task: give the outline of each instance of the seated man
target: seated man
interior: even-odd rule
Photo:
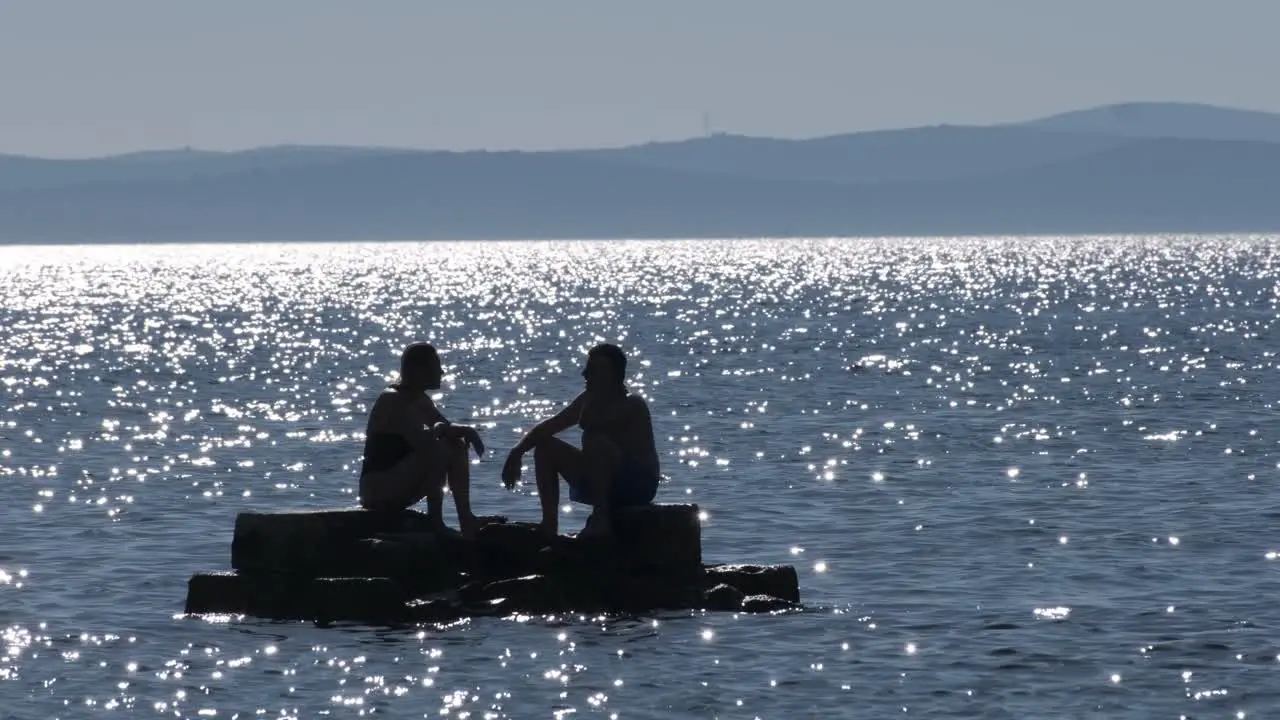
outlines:
[[[447,482],[453,496],[460,527],[464,535],[471,535],[482,520],[474,515],[470,506],[468,445],[483,456],[484,446],[475,428],[449,424],[427,393],[440,388],[443,371],[437,350],[428,343],[413,343],[402,354],[399,381],[381,393],[370,410],[359,487],[359,503],[366,509],[392,512],[406,509],[426,498],[428,522],[438,531],[446,530],[443,515],[443,490]]]
[[[552,537],[558,533],[559,479],[563,477],[570,487],[570,500],[591,505],[593,509],[581,536],[611,534],[611,511],[614,507],[649,504],[655,496],[660,476],[658,459],[649,409],[642,396],[630,393],[625,384],[626,356],[620,348],[611,344],[600,344],[590,350],[584,371],[585,390],[560,412],[534,426],[511,451],[503,467],[502,478],[508,488],[512,488],[520,476],[522,454],[533,448],[536,480],[542,514],[540,528],[544,535]],[[582,450],[554,436],[576,424],[582,429]]]

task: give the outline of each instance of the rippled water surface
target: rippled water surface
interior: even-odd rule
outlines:
[[[0,717],[170,716],[327,717],[898,717],[1274,717],[1280,706],[1280,448],[1276,238],[1159,238],[653,242],[0,248],[0,628]],[[393,368],[402,344],[425,338],[447,350],[443,407],[452,420],[479,423],[493,452],[473,467],[477,510],[536,520],[531,483],[510,494],[498,482],[501,459],[520,431],[578,391],[584,348],[598,340],[618,341],[632,354],[631,381],[651,399],[668,478],[659,500],[698,502],[707,512],[703,553],[709,561],[790,562],[800,569],[804,612],[772,616],[678,613],[636,618],[484,619],[410,631],[181,617],[188,575],[228,567],[233,517],[243,509],[340,507],[353,504],[365,411]],[[574,531],[585,514],[577,509],[563,523]]]

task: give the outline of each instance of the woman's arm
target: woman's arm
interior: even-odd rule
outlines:
[[[387,399],[394,404],[390,409],[393,422],[397,432],[406,438],[414,448],[420,449],[439,439],[449,426],[445,418],[428,398],[425,403],[414,403],[398,393]]]

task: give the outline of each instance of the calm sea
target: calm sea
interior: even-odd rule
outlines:
[[[56,247],[0,249],[0,718],[160,717],[745,718],[1254,718],[1280,714],[1280,338],[1276,331],[1280,244],[1278,237],[1157,237]],[[586,346],[613,340],[631,352],[630,378],[652,400],[667,477],[659,500],[702,505],[706,560],[796,564],[806,610],[778,617],[673,612],[637,618],[486,619],[412,631],[181,617],[189,574],[226,568],[237,511],[352,506],[365,412],[407,341],[425,339],[447,350],[443,408],[452,419],[480,424],[492,452],[473,467],[477,510],[536,520],[530,482],[514,493],[500,488],[500,461],[521,430],[574,395]],[[571,510],[562,527],[576,531],[585,513]]]

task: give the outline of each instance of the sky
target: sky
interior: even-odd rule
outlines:
[[[702,135],[705,117],[713,131],[781,137],[806,137],[889,127],[1006,122],[1114,102],[1171,100],[1280,111],[1273,33],[1280,24],[1280,2],[1273,0],[644,0],[219,0],[0,0],[0,153],[82,158],[145,149],[192,147],[223,150],[287,143],[466,149],[598,147]]]

